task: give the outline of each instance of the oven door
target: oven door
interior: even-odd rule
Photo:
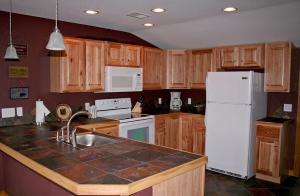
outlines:
[[[154,128],[154,119],[148,119],[146,120],[139,120],[131,122],[123,122],[119,124],[119,136],[122,137],[143,142],[148,143],[154,144],[155,139]]]

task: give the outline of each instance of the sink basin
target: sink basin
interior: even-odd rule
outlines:
[[[104,144],[115,143],[116,141],[116,140],[109,138],[93,134],[84,134],[82,135],[77,135],[76,137],[76,141],[77,145],[88,146],[99,146]]]

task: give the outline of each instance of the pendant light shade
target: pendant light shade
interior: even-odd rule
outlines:
[[[7,47],[6,52],[4,58],[5,59],[19,59],[15,48],[13,45],[14,44],[10,44],[8,48]]]
[[[9,15],[10,25],[9,34],[10,32],[10,38],[9,45],[7,49],[5,54],[4,59],[8,60],[12,60],[19,59],[19,58],[16,51],[15,47],[13,46],[12,39],[12,0],[10,0],[10,11]]]
[[[46,49],[56,51],[60,51],[65,50],[64,40],[63,37],[58,28],[57,22],[58,20],[58,0],[56,0],[56,15],[55,26],[54,30],[50,35],[50,37],[48,43],[46,47]]]

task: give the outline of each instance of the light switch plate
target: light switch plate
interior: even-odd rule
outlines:
[[[23,115],[23,107],[18,107],[17,106],[16,111],[18,117],[22,117]]]
[[[192,102],[191,98],[188,98],[188,104],[190,105]]]
[[[284,107],[283,108],[284,112],[292,112],[292,104],[284,104]]]
[[[158,98],[158,104],[162,104],[162,98]]]
[[[8,118],[15,117],[15,108],[2,108],[1,110],[2,118]]]

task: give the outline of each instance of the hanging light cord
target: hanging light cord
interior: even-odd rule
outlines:
[[[55,31],[58,31],[58,0],[56,0],[56,14],[55,27]]]
[[[12,0],[10,0],[10,12],[9,16],[10,22],[10,27],[9,31],[10,35],[10,43],[9,43],[11,46],[12,42]]]

